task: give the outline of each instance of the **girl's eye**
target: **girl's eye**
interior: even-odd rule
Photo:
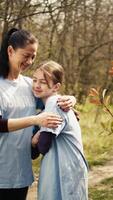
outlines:
[[[40,84],[46,84],[48,83],[44,80],[40,81]]]
[[[42,84],[43,85],[47,84],[47,82],[43,80],[38,81],[38,84]],[[37,79],[33,79],[33,83],[36,83],[37,81]]]
[[[37,80],[35,79],[33,79],[33,82],[37,82]]]

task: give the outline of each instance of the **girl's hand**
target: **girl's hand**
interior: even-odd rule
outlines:
[[[33,134],[32,141],[32,146],[35,147],[39,140],[40,134],[39,130],[34,136]]]
[[[39,114],[35,116],[34,117],[34,125],[37,125],[49,128],[57,128],[59,124],[61,124],[63,120],[62,120],[60,116],[53,113],[44,112]]]
[[[62,110],[66,112],[70,110],[76,103],[76,98],[74,96],[70,96],[66,95],[68,96],[64,95],[66,96],[62,96],[58,98],[58,102],[57,100],[59,106],[60,106]]]

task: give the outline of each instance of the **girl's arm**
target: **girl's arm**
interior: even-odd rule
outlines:
[[[25,128],[30,126],[37,125],[45,127],[50,127],[51,129],[51,127],[55,128],[60,124],[62,123],[62,118],[61,120],[60,116],[56,115],[57,114],[43,112],[43,113],[40,114],[35,116],[35,115],[27,117],[20,118],[14,119],[4,119],[1,117],[0,121],[0,125],[1,129],[0,132],[4,131],[5,133],[7,129],[9,131],[7,132],[14,131]],[[4,130],[4,122],[6,127],[5,126],[5,131]]]
[[[32,138],[32,142],[31,155],[32,159],[34,159],[38,157],[40,153],[43,155],[45,155],[49,150],[51,146],[52,142],[52,140],[55,135],[50,132],[47,132],[43,131],[42,133],[41,131],[40,135],[38,131]]]

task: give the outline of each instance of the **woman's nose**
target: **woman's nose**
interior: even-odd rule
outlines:
[[[32,58],[29,58],[26,60],[27,64],[31,65],[33,62]]]

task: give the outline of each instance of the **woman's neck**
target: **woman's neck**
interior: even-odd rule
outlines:
[[[7,79],[12,80],[14,80],[18,78],[19,74],[20,73],[14,72],[10,72],[8,75]]]

